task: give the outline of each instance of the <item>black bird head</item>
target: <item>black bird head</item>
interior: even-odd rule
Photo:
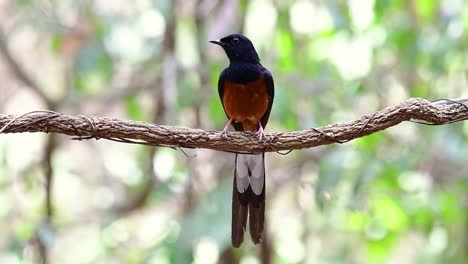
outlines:
[[[225,51],[231,63],[234,62],[242,62],[259,63],[260,61],[259,57],[251,41],[246,37],[240,34],[234,34],[226,36],[218,41],[208,41],[214,44],[220,45]]]

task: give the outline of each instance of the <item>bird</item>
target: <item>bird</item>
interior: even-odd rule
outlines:
[[[231,124],[236,131],[245,131],[254,132],[260,141],[266,136],[264,130],[268,122],[274,99],[274,83],[272,73],[260,63],[260,59],[251,41],[245,36],[241,34],[232,34],[217,40],[208,41],[223,48],[229,60],[229,65],[220,74],[218,84],[218,91],[221,102],[228,121],[220,135],[225,138],[229,138],[228,131]],[[258,154],[243,154],[237,153],[235,159],[233,186],[232,206],[231,241],[233,247],[239,248],[243,242],[248,218],[250,236],[255,245],[261,243],[264,234],[265,196],[265,158],[264,153]]]

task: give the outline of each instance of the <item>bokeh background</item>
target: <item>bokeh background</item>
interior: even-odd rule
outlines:
[[[348,143],[295,151],[285,156],[273,153],[267,154],[267,236],[262,246],[253,246],[248,235],[242,248],[233,251],[230,245],[230,219],[233,155],[209,150],[177,150],[130,145],[100,140],[74,141],[64,136],[40,134],[0,135],[0,263],[366,263],[468,263],[468,122],[437,127],[406,123]],[[223,50],[206,42],[240,31],[253,41],[265,66],[273,73],[276,85],[276,97],[267,131],[283,131],[309,128],[351,120],[414,96],[428,99],[468,97],[468,2],[463,0],[316,0],[198,1],[138,0],[0,0],[0,113],[18,114],[40,109],[48,109],[75,115],[97,115],[205,129],[222,129],[226,121],[217,93],[217,77],[228,62]]]

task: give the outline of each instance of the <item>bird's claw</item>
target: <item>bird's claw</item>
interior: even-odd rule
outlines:
[[[266,137],[266,135],[262,126],[260,124],[260,126],[256,133],[255,132],[255,136],[257,136],[260,142],[261,140],[262,142],[263,137]]]
[[[226,125],[223,130],[220,134],[221,139],[222,138],[229,139],[228,132],[229,127],[233,120],[234,119],[229,119],[228,123]]]
[[[220,133],[220,137],[222,138],[229,139],[228,131],[229,130],[225,129]]]

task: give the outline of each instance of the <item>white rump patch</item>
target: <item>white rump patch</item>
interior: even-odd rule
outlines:
[[[236,174],[237,188],[240,193],[244,193],[250,184],[253,191],[256,195],[260,195],[263,189],[264,179],[265,171],[264,173],[263,154],[250,155],[252,154],[237,154],[236,170]]]

